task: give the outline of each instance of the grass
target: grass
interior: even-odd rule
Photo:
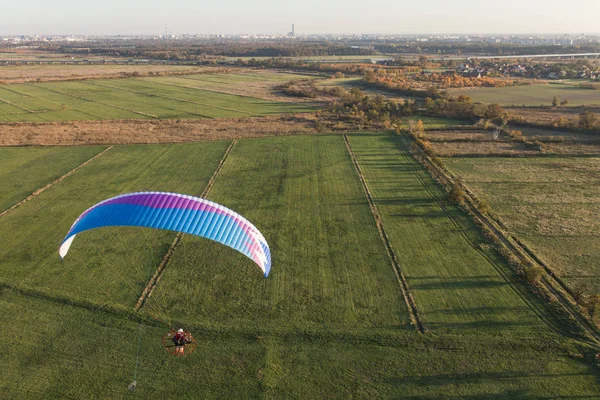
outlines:
[[[117,147],[29,202],[0,219],[0,234],[3,244],[0,248],[0,282],[76,299],[85,299],[101,304],[110,304],[116,307],[133,307],[147,281],[149,275],[157,265],[174,237],[172,232],[126,228],[96,230],[79,235],[66,259],[61,261],[56,250],[71,225],[78,215],[97,202],[118,194],[142,190],[173,191],[197,195],[202,192],[228,146],[229,142],[210,142],[212,143],[154,146]]]
[[[561,100],[568,99],[570,106],[600,104],[600,92],[581,88],[576,85],[564,84],[545,84],[541,85],[515,86],[500,88],[455,89],[448,92],[453,96],[458,96],[462,94],[469,96],[476,101],[488,103],[497,103],[501,105],[508,106],[512,105],[539,106],[542,104],[548,106],[552,104],[553,97],[556,96]]]
[[[490,203],[494,211],[514,234],[534,250],[568,285],[583,284],[597,284],[600,271],[600,240],[597,233],[600,229],[598,220],[600,192],[600,158],[574,158],[557,156],[540,158],[460,158],[444,159],[445,164],[479,195]]]
[[[552,341],[534,342],[521,338],[487,338],[444,336],[423,336],[410,332],[397,332],[392,335],[367,339],[351,335],[325,336],[298,333],[282,335],[266,330],[260,335],[246,335],[233,332],[195,332],[199,345],[195,353],[185,358],[176,358],[166,353],[159,343],[165,328],[141,325],[141,351],[136,376],[138,384],[135,393],[125,389],[133,379],[137,355],[138,324],[102,311],[93,311],[26,296],[4,288],[0,296],[3,312],[0,316],[0,357],[4,370],[0,383],[0,391],[10,399],[89,398],[108,397],[112,399],[133,398],[147,399],[176,397],[180,399],[213,398],[401,398],[493,398],[498,399],[564,397],[594,398],[599,390],[597,372],[585,363],[581,348]]]
[[[163,119],[235,117],[253,115],[269,115],[308,111],[314,111],[314,105],[307,103],[291,103],[232,93],[218,92],[227,88],[229,83],[240,86],[271,79],[260,75],[224,75],[192,75],[186,78],[163,77],[159,78],[136,79],[93,80],[74,82],[61,82],[5,85],[0,88],[0,121],[9,122],[25,122],[108,119],[153,118]],[[203,90],[194,85],[206,85],[212,81],[215,86],[210,90]],[[276,82],[280,80],[279,76],[271,81]]]
[[[446,203],[452,222],[431,196],[439,190],[414,161],[399,154],[405,151],[403,140],[389,134],[350,134],[351,141],[429,331],[422,335],[410,328],[399,288],[342,137],[331,135],[238,140],[208,196],[247,216],[267,236],[273,255],[273,270],[266,280],[252,262],[227,247],[187,236],[175,253],[142,316],[142,325],[129,312],[147,277],[173,238],[173,233],[122,228],[98,230],[80,234],[63,264],[58,259],[55,249],[75,217],[90,204],[115,194],[137,190],[168,190],[199,194],[212,174],[230,142],[117,147],[0,220],[0,359],[0,393],[10,399],[81,398],[366,398],[460,399],[479,398],[595,398],[600,391],[599,374],[593,360],[596,350],[555,333],[536,316],[539,304],[525,296],[526,304],[504,277],[509,273],[493,253],[471,247],[466,239],[482,241],[462,214]],[[166,325],[147,319],[148,315],[191,328],[199,344],[194,354],[184,358],[173,358],[160,345]],[[135,374],[138,385],[135,392],[126,391]],[[497,261],[495,268],[483,255]]]
[[[258,268],[233,250],[191,237],[185,239],[181,249],[176,252],[148,306],[155,314],[166,309],[173,318],[192,324],[201,324],[207,321],[234,326],[254,325],[303,329],[324,326],[385,326],[395,330],[407,327],[407,312],[396,280],[345,147],[342,136],[332,136],[240,140],[234,148],[208,198],[234,209],[255,223],[269,242],[273,259],[273,270],[268,279],[264,279]],[[190,282],[204,282],[197,286]]]
[[[520,291],[514,275],[499,256],[486,248],[485,240],[464,214],[446,200],[443,193],[409,154],[402,139],[388,134],[350,135],[351,144],[364,173],[389,236],[414,297],[420,314],[426,327],[433,330],[454,331],[472,330],[480,332],[521,331],[543,331],[549,328],[538,316],[540,305]]]
[[[4,211],[33,193],[33,192],[58,178],[102,151],[106,147],[94,147],[72,148],[0,148],[0,186],[0,212]]]

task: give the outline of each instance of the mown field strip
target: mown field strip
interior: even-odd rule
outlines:
[[[115,195],[137,191],[169,191],[198,195],[208,182],[230,142],[211,142],[176,145],[154,145],[118,146],[94,162],[0,219],[0,235],[4,244],[0,248],[0,281],[20,288],[31,289],[50,294],[58,294],[97,303],[131,310],[175,236],[173,232],[146,229],[121,227],[94,230],[78,235],[67,257],[61,262],[56,249],[76,217],[95,203]]]
[[[106,153],[111,150],[115,146],[110,146],[101,152],[79,165],[53,181],[40,188],[36,190],[30,195],[2,212],[0,212],[0,217],[2,217],[33,199],[48,189],[57,184],[92,162]]]
[[[260,270],[252,261],[228,247],[186,235],[172,256],[160,282],[143,310],[168,310],[173,319],[189,324],[222,324],[226,326],[298,329],[327,329],[344,326],[350,329],[361,327],[400,330],[410,329],[409,314],[365,197],[342,137],[336,135],[239,140],[229,156],[208,197],[248,218],[264,235],[270,247],[273,261],[271,274],[265,280]]]
[[[140,91],[119,87],[104,84],[100,84],[96,82],[88,82],[87,83],[102,87],[110,88],[118,90],[127,91],[133,93],[151,97],[157,97],[180,102],[194,104],[208,107],[218,109],[237,112],[244,114],[253,115],[259,115],[254,113],[235,109],[231,108],[223,107],[218,106],[196,101],[188,100],[172,97],[160,94],[152,94]],[[207,118],[212,118],[212,117],[200,114],[190,113],[201,116]]]
[[[491,250],[486,250],[486,242],[472,223],[459,209],[447,202],[442,210],[438,201],[444,195],[424,170],[420,170],[422,181],[415,176],[416,161],[400,157],[398,150],[405,152],[401,139],[387,134],[348,135],[384,224],[392,246],[396,251],[424,324],[431,330],[475,330],[484,332],[517,331],[529,332],[549,331],[549,328],[490,263],[490,259],[509,270],[500,256]],[[441,194],[438,199],[431,197],[432,190]],[[473,242],[465,240],[465,234],[472,238]],[[481,251],[472,246],[476,242]]]
[[[184,236],[184,233],[178,232],[174,240],[158,266],[155,272],[144,289],[134,308],[134,311],[138,311],[142,308],[149,297],[151,296],[153,291],[158,284],[165,268],[179,243]],[[206,198],[212,187],[218,175],[226,161],[237,140],[233,140],[227,149],[215,171],[200,196],[200,198]]]
[[[43,89],[59,94],[88,102],[102,104],[102,105],[130,112],[140,115],[157,119],[158,116],[151,114],[146,113],[132,109],[130,109],[112,104],[97,100],[90,99],[82,96],[79,96],[55,89],[51,89],[46,85],[38,85]]]
[[[426,330],[419,316],[418,310],[405,277],[399,264],[397,256],[391,245],[380,215],[375,204],[359,164],[353,152],[349,141],[347,135],[344,135],[344,140],[349,154],[355,167],[358,176],[361,182],[382,241],[385,246],[388,255],[392,264],[393,269],[399,282],[404,300],[410,313],[411,322],[421,334]]]

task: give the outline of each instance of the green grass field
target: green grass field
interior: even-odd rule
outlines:
[[[88,240],[74,243],[72,253],[62,262],[55,250],[77,216],[100,200],[119,194],[143,190],[174,191],[198,195],[202,192],[228,146],[229,142],[212,142],[214,143],[159,146],[116,147],[81,170],[0,219],[3,245],[0,249],[0,280],[9,284],[76,299],[83,299],[119,307],[132,308],[148,279],[149,271],[155,268],[175,235],[171,232],[126,228],[91,231]]]
[[[237,143],[209,196],[211,200],[227,205],[253,221],[269,240],[274,264],[281,266],[267,280],[263,279],[259,269],[233,250],[189,237],[173,259],[149,305],[156,314],[165,307],[173,318],[193,324],[209,321],[238,327],[247,324],[283,329],[292,327],[299,329],[342,326],[361,327],[385,326],[394,329],[405,329],[408,324],[406,308],[359,182],[356,177],[341,136],[242,140]],[[191,285],[189,281],[206,283],[202,285]]]
[[[58,178],[102,151],[107,147],[87,147],[83,148],[0,148],[0,188],[0,213],[22,200],[46,184]]]
[[[569,106],[586,105],[600,105],[600,91],[579,88],[577,85],[555,83],[540,85],[518,86],[499,88],[454,89],[449,90],[450,96],[458,96],[462,94],[469,96],[475,101],[489,103],[497,103],[504,106],[522,106],[520,105],[530,106],[551,105],[554,96],[558,97],[560,101],[567,99]]]
[[[0,122],[22,122],[146,118],[213,118],[267,115],[311,111],[315,110],[315,106],[307,103],[296,103],[267,100],[257,97],[252,91],[247,95],[238,93],[247,85],[253,82],[277,82],[294,79],[294,75],[282,74],[252,74],[244,75],[192,75],[183,77],[133,78],[104,80],[100,79],[84,81],[6,85],[0,86]],[[236,93],[228,92],[229,85],[236,89]]]
[[[174,233],[130,228],[102,229],[79,234],[65,260],[60,262],[56,249],[75,217],[100,199],[135,190],[169,190],[197,195],[202,192],[230,143],[225,141],[174,145],[118,146],[0,220],[0,359],[4,373],[0,375],[0,393],[8,398],[183,398],[419,398],[595,398],[600,392],[598,369],[592,365],[595,349],[557,333],[545,307],[514,282],[507,267],[488,248],[466,218],[440,198],[439,190],[415,161],[407,157],[403,139],[387,134],[350,134],[350,142],[362,168],[428,331],[420,335],[410,325],[400,289],[342,135],[325,135],[238,140],[207,196],[245,215],[265,234],[273,254],[273,270],[266,280],[252,262],[228,248],[197,238],[185,237],[169,263],[158,287],[138,317],[129,314],[147,279],[173,239]],[[195,353],[180,359],[168,354],[159,343],[170,322],[191,328],[199,344]],[[23,149],[6,149],[22,164],[33,158]],[[126,391],[135,374],[138,385],[136,392]],[[73,149],[90,153],[90,147]]]
[[[425,326],[430,329],[492,331],[534,331],[548,329],[536,314],[543,313],[543,307],[530,296],[524,288],[520,288],[516,277],[497,254],[486,249],[485,241],[465,215],[447,200],[439,188],[409,154],[404,140],[387,134],[351,135],[350,141],[369,185],[391,241],[412,291]]]
[[[569,285],[584,284],[597,285],[600,271],[600,240],[597,233],[600,229],[600,224],[597,217],[600,213],[600,158],[545,157],[541,158],[476,158],[453,158],[444,160],[448,167],[459,176],[480,196],[488,200],[494,211],[517,237],[530,247]]]

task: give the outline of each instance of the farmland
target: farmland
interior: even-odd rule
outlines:
[[[421,335],[410,324],[400,287],[342,135],[261,138],[188,144],[117,146],[0,219],[0,307],[0,360],[8,372],[0,377],[0,390],[11,398],[96,397],[101,394],[114,398],[224,398],[228,397],[435,398],[595,397],[599,391],[597,370],[590,361],[594,349],[566,338],[544,304],[517,281],[505,262],[493,252],[467,218],[444,199],[438,187],[407,153],[404,139],[385,133],[348,134],[350,146],[359,163],[427,331]],[[139,190],[168,190],[200,195],[222,159],[224,163],[207,197],[230,207],[248,217],[267,236],[273,255],[273,273],[265,280],[253,264],[229,248],[186,236],[174,253],[157,288],[138,316],[129,313],[147,280],[173,240],[174,233],[121,227],[81,233],[64,262],[60,262],[55,248],[77,215],[98,200],[121,193]],[[200,345],[195,353],[182,359],[172,358],[159,344],[169,321],[192,329]],[[2,149],[12,162],[0,165],[4,172],[42,156],[39,149]],[[104,150],[101,146],[46,150],[80,153],[73,165]],[[29,186],[42,185],[71,165],[38,176]],[[126,386],[135,377],[139,385],[134,393],[127,392]],[[54,163],[52,157],[40,159],[41,166]],[[22,195],[14,188],[11,201]]]
[[[87,299],[98,303],[132,308],[139,294],[138,289],[143,288],[148,276],[149,265],[156,266],[155,261],[165,249],[163,241],[168,242],[173,235],[167,232],[152,231],[144,232],[145,238],[137,252],[130,251],[129,247],[140,240],[136,229],[118,228],[119,234],[107,236],[103,231],[90,232],[92,240],[63,262],[57,257],[56,247],[76,217],[91,205],[107,197],[125,192],[145,190],[180,191],[200,195],[228,146],[228,142],[215,142],[202,145],[142,146],[131,148],[124,147],[114,148],[91,164],[0,219],[3,245],[0,251],[0,271],[2,282],[75,299]],[[95,289],[99,281],[103,282],[101,291]],[[16,153],[19,149],[4,149]],[[90,152],[85,147],[79,151]],[[175,176],[170,171],[178,171]]]
[[[169,266],[154,298],[165,304],[173,317],[193,323],[199,319],[225,323],[233,320],[238,327],[241,320],[282,328],[289,325],[301,328],[320,326],[385,326],[403,329],[409,324],[400,291],[373,222],[364,194],[355,176],[341,136],[244,140],[237,143],[208,198],[228,205],[252,220],[259,222],[261,231],[269,237],[274,262],[285,267],[265,281],[254,271],[256,267],[247,263],[244,257],[229,249],[213,246],[209,243],[188,238]],[[189,280],[207,283],[201,286],[189,285]],[[261,315],[266,321],[256,321],[254,315]],[[240,274],[248,275],[248,279],[239,279]],[[228,273],[232,268],[240,272],[234,274]],[[185,274],[188,278],[182,281],[180,276]],[[171,293],[179,293],[174,299]]]
[[[488,200],[494,210],[511,231],[530,247],[572,288],[582,285],[597,286],[600,261],[598,251],[600,243],[597,233],[600,229],[597,217],[599,211],[600,185],[600,159],[596,157],[556,157],[518,159],[514,158],[453,158],[445,160],[449,168],[464,180],[478,195]]]
[[[530,106],[551,105],[554,96],[558,97],[560,101],[567,99],[569,105],[575,106],[588,105],[600,105],[600,92],[595,90],[583,89],[573,84],[567,84],[552,83],[550,84],[538,85],[514,86],[499,88],[484,88],[460,89],[448,90],[452,96],[466,95],[470,97],[475,101],[490,103],[497,103],[503,106]]]
[[[3,183],[0,187],[0,213],[26,197],[49,182],[53,181],[102,151],[106,147],[87,147],[82,149],[66,148],[0,148],[0,179]]]
[[[33,122],[83,120],[136,119],[214,118],[269,115],[315,110],[314,104],[306,103],[293,103],[277,100],[261,98],[261,94],[270,93],[269,89],[279,81],[293,79],[293,75],[284,74],[242,75],[237,76],[232,74],[222,78],[214,76],[194,75],[183,77],[137,78],[106,80],[89,80],[83,81],[18,84],[0,86],[0,121],[9,122]],[[239,85],[252,87],[252,83],[257,81],[263,84],[250,93],[242,91]],[[221,89],[214,89],[215,82]]]

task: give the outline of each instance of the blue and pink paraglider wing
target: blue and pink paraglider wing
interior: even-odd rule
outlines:
[[[254,261],[267,277],[271,266],[271,256],[269,247],[264,237],[253,224],[235,212],[219,204],[200,198],[181,194],[158,192],[140,192],[117,196],[103,201],[93,206],[79,216],[72,226],[59,248],[60,257],[65,257],[76,235],[84,231],[108,226],[136,226],[170,230],[207,238],[235,249]]]

